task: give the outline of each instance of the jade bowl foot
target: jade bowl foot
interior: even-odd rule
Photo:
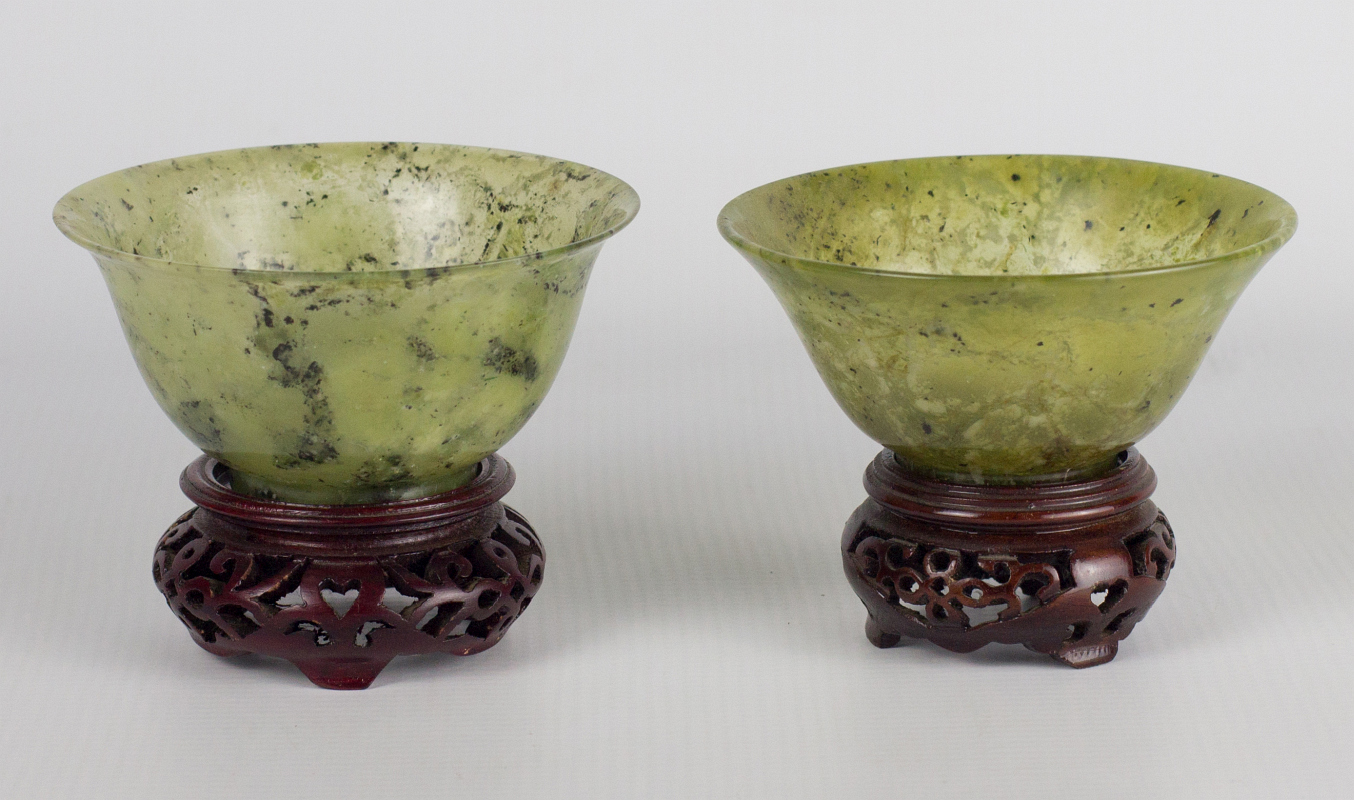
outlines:
[[[438,652],[467,656],[494,646],[530,603],[543,581],[544,554],[537,536],[525,519],[499,501],[513,485],[514,475],[507,461],[494,454],[480,463],[476,477],[467,486],[427,498],[357,506],[308,505],[262,500],[235,492],[226,481],[229,474],[218,462],[203,456],[184,470],[180,485],[197,506],[178,519],[162,537],[156,550],[153,573],[158,588],[198,645],[223,658],[248,653],[287,659],[319,687],[334,689],[365,689],[395,656]]]
[[[1077,669],[1107,663],[1161,593],[1175,561],[1174,535],[1165,517],[1148,498],[1157,484],[1152,469],[1134,449],[1124,452],[1111,472],[1093,479],[1033,486],[982,486],[946,483],[906,470],[891,451],[884,450],[866,471],[865,484],[870,497],[849,519],[841,542],[845,574],[868,611],[866,634],[871,643],[883,649],[900,644],[904,637],[928,640],[953,652],[970,652],[991,643],[1019,644]]]

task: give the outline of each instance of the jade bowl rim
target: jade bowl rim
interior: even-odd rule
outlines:
[[[581,163],[539,154],[489,147],[428,142],[368,141],[330,141],[229,148],[158,160],[113,171],[82,183],[62,196],[52,210],[53,223],[67,238],[89,251],[151,266],[239,272],[239,267],[158,258],[127,252],[92,241],[78,233],[63,213],[68,209],[74,209],[78,194],[110,178],[134,170],[227,154],[307,147],[365,147],[385,145],[451,148],[501,156],[522,157],[560,163],[588,170],[615,182],[624,198],[621,204],[625,210],[624,217],[598,234],[555,247],[505,258],[410,268],[369,270],[359,273],[331,270],[250,270],[261,276],[303,276],[314,280],[350,278],[355,274],[370,276],[416,276],[429,273],[443,274],[453,271],[466,271],[533,262],[563,255],[597,244],[613,236],[631,223],[640,211],[640,198],[635,189],[626,182],[609,173]]]
[[[822,270],[911,279],[943,280],[1060,281],[1114,278],[1120,276],[1179,271],[1237,260],[1278,250],[1295,234],[1298,221],[1296,210],[1282,197],[1260,186],[1239,179],[1205,170],[1137,159],[1063,154],[1012,154],[999,153],[923,157],[874,161],[819,169],[775,180],[743,192],[724,205],[717,218],[719,233],[735,248],[764,259],[796,264]],[[809,177],[818,173],[872,166],[928,162],[956,161],[968,158],[1001,159],[1013,157],[1092,160],[1122,164],[1148,165],[1182,172],[1208,176],[1252,188],[1264,196],[1264,200],[1277,202],[1282,208],[1282,223],[1276,231],[1258,242],[1207,258],[1163,263],[1126,270],[1031,275],[989,274],[947,274],[921,273],[853,265],[798,256],[758,244],[738,232],[731,218],[735,205],[749,201],[756,195],[782,183]]]

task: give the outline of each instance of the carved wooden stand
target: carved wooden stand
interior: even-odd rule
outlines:
[[[898,644],[903,636],[926,639],[955,652],[970,652],[992,642],[1021,644],[1079,669],[1108,662],[1163,589],[1175,559],[1174,537],[1166,518],[1148,498],[1156,485],[1155,474],[1135,449],[1127,451],[1110,474],[1087,481],[1021,487],[957,485],[924,478],[905,470],[887,449],[866,469],[865,485],[870,497],[848,521],[841,544],[847,577],[868,610],[867,638],[881,649]]]
[[[365,689],[395,655],[439,652],[468,656],[494,645],[535,596],[543,576],[544,554],[537,537],[525,519],[499,501],[513,485],[514,473],[506,461],[495,454],[481,462],[479,475],[466,487],[428,498],[362,506],[303,505],[265,501],[235,493],[222,481],[226,471],[215,461],[202,456],[184,471],[179,484],[196,506],[173,524],[158,543],[153,573],[158,587],[199,646],[219,656],[254,653],[288,659],[318,686],[335,689]]]

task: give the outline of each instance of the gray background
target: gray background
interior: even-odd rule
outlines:
[[[865,3],[629,2],[304,4],[6,4],[0,14],[0,459],[0,797],[203,797],[375,797],[395,787],[426,796],[757,797],[907,796],[1354,797],[1342,776],[1354,747],[1350,572],[1351,380],[1352,36],[1349,3]],[[519,472],[510,500],[537,525],[551,559],[542,595],[500,646],[470,659],[431,657],[396,661],[366,693],[321,692],[282,662],[217,660],[195,648],[154,589],[148,572],[155,538],[187,506],[175,478],[195,453],[142,386],[93,261],[52,227],[49,208],[66,189],[108,171],[180,154],[282,142],[371,139],[480,144],[556,155],[599,167],[632,182],[645,201],[638,220],[603,250],[569,357],[543,409],[503,451]],[[1013,647],[958,658],[925,644],[878,652],[862,636],[864,613],[842,576],[836,544],[874,446],[836,408],[767,288],[714,230],[718,208],[743,189],[811,169],[886,158],[982,152],[1082,152],[1178,163],[1240,177],[1276,191],[1298,207],[1301,230],[1244,294],[1177,410],[1140,445],[1162,480],[1156,497],[1180,534],[1181,558],[1164,595],[1112,664],[1078,673]]]

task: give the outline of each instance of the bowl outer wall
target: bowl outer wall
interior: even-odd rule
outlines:
[[[1269,256],[1268,252],[1244,265],[1215,265],[1182,272],[1089,276],[1066,279],[909,278],[813,269],[788,269],[745,254],[776,293],[832,395],[856,425],[869,436],[923,470],[977,482],[1053,480],[1099,470],[1158,425],[1180,397],[1237,297]]]
[[[307,275],[205,269],[149,270],[103,255],[96,256],[140,372],[165,413],[195,445],[230,468],[235,489],[291,502],[350,504],[429,495],[454,488],[472,479],[474,466],[517,433],[542,401],[562,363],[600,244],[527,267],[513,266],[407,277],[394,273]]]

